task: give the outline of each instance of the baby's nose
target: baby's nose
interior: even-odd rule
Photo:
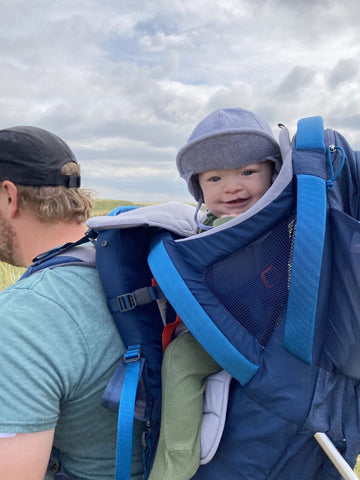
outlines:
[[[243,183],[239,177],[235,177],[226,183],[225,187],[225,191],[230,192],[235,192],[242,189],[243,187]]]

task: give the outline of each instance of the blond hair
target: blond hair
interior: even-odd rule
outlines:
[[[20,211],[31,211],[41,222],[46,223],[66,222],[67,223],[76,222],[80,224],[86,222],[90,216],[93,206],[95,198],[95,192],[88,189],[82,189],[74,187],[70,188],[62,186],[27,186],[16,184],[19,195],[19,207]],[[74,162],[70,162],[62,167],[61,173],[69,175],[80,175],[80,166]]]

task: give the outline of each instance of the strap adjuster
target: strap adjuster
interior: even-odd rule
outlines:
[[[133,309],[137,306],[137,302],[136,297],[134,293],[125,293],[127,294],[120,295],[116,297],[116,298],[119,308],[120,311],[123,312],[129,311]]]
[[[132,292],[123,294],[116,297],[116,301],[120,312],[126,312],[131,310],[140,305],[148,304],[156,300],[164,297],[164,296],[159,286],[151,286],[139,288]]]
[[[124,355],[124,359],[125,363],[130,363],[137,362],[140,358],[141,350],[140,345],[136,345],[132,346],[129,346],[127,351],[126,351]]]

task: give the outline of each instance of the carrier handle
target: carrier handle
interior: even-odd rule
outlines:
[[[339,452],[326,434],[321,432],[314,433],[314,437],[324,451],[335,467],[342,476],[344,480],[358,480],[358,477],[351,468],[350,466]]]

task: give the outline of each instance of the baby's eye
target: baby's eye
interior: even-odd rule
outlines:
[[[213,176],[209,178],[208,181],[211,182],[217,182],[222,179],[221,178],[220,176],[219,176]]]
[[[250,170],[246,170],[242,172],[242,175],[248,176],[253,174],[254,172],[254,170],[248,169]]]

